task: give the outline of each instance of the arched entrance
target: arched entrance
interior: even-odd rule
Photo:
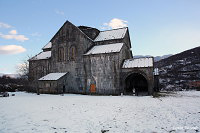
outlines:
[[[125,89],[124,87],[125,94],[131,94],[135,93],[137,95],[148,95],[148,82],[147,80],[142,74],[138,73],[134,73],[130,74],[127,78],[126,76],[125,83]]]

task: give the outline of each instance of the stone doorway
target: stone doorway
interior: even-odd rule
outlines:
[[[133,95],[131,94],[135,93],[135,95],[146,95],[150,94],[148,92],[148,82],[146,78],[141,74],[137,73],[133,73],[129,75],[125,80],[125,90],[124,88],[125,94],[129,95]]]

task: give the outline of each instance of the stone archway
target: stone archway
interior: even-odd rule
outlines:
[[[126,77],[125,80],[125,89],[124,87],[125,94],[131,94],[135,93],[137,95],[148,95],[149,93],[149,89],[148,91],[149,86],[148,84],[148,80],[143,74],[139,73],[132,73]]]

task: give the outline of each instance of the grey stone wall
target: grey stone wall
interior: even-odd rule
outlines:
[[[92,40],[91,40],[78,29],[77,27],[70,23],[66,23],[61,30],[61,33],[57,33],[57,34],[52,40],[52,72],[69,72],[69,74],[67,78],[66,92],[73,93],[84,93],[85,83],[85,72],[84,68],[83,55],[94,45]],[[59,62],[58,57],[58,49],[63,47],[64,51],[64,60]],[[74,47],[75,49],[75,59],[71,58],[72,53],[71,48]],[[55,41],[61,39],[59,38],[64,38],[65,35],[65,40],[61,41]],[[62,30],[64,31],[66,32],[62,32]]]
[[[38,81],[38,87],[39,93],[54,93],[52,94],[58,93],[57,85],[57,81]]]
[[[129,47],[130,46],[124,45],[121,50],[119,55],[119,59],[120,69],[121,67],[120,72],[120,78],[119,82],[120,88],[120,93],[122,93],[124,88],[122,78],[121,80],[122,72],[122,68],[123,64],[126,59],[131,59],[132,58],[132,54]]]
[[[123,46],[120,52],[118,53],[99,54],[95,55],[89,55],[85,56],[85,60],[86,76],[86,92],[89,93],[90,91],[90,84],[96,84],[96,93],[101,94],[107,95],[112,94],[120,94],[120,93],[122,90],[122,86],[120,83],[121,78],[120,80],[121,72],[121,68],[125,59],[131,58],[131,55],[129,49],[126,45],[123,45]]]
[[[89,93],[90,85],[91,83],[96,84],[96,93],[101,94],[118,94],[119,90],[119,75],[120,69],[118,52],[113,54],[108,54],[94,55],[90,55],[85,57],[86,62],[85,63],[87,74],[87,78],[86,76],[87,81],[87,85],[86,92]]]
[[[100,45],[109,44],[118,43],[122,43],[123,41],[123,39],[115,39],[111,40],[99,41],[95,42],[95,45]]]
[[[51,61],[50,59],[46,59],[44,60],[30,60],[29,63],[29,74],[30,88],[31,86],[33,90],[34,89],[36,90],[38,86],[38,79],[46,75],[51,72]]]

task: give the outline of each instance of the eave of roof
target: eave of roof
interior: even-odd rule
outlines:
[[[44,51],[46,52],[41,52],[30,59],[29,60],[29,61],[36,60],[45,60],[51,58],[51,51]]]
[[[42,81],[54,81],[58,80],[63,77],[63,76],[67,74],[67,72],[65,73],[50,73],[44,76],[37,80]]]

